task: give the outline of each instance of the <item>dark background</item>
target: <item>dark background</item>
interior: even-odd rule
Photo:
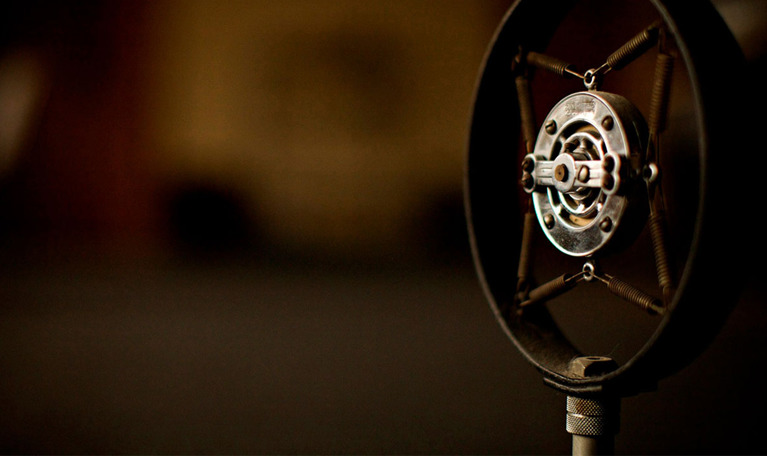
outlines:
[[[0,448],[6,453],[516,454],[569,452],[570,439],[564,428],[564,396],[544,386],[538,373],[519,355],[492,317],[471,264],[462,206],[462,166],[474,83],[485,49],[510,2],[334,1],[164,1],[158,2],[5,2],[0,13],[0,338]],[[739,305],[712,346],[687,369],[660,383],[658,391],[624,399],[618,453],[766,453],[763,378],[767,315],[759,275],[763,268],[755,265],[753,277],[712,286],[743,289]],[[759,0],[716,1],[756,73],[765,65],[767,9]],[[745,134],[757,134],[760,115],[749,118]],[[725,72],[722,90],[740,78]]]

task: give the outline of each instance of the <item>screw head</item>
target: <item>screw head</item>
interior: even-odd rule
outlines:
[[[643,169],[643,178],[649,183],[654,183],[658,179],[660,172],[658,166],[654,163],[648,163]]]
[[[547,133],[552,135],[556,133],[557,129],[557,125],[555,121],[554,120],[550,120],[546,122],[545,126],[545,130]]]
[[[608,131],[612,129],[614,125],[614,120],[612,116],[606,116],[602,121],[602,126]]]
[[[549,229],[550,229],[554,227],[555,221],[554,216],[551,214],[546,214],[543,219],[545,227]]]
[[[605,233],[610,232],[613,226],[612,219],[611,221],[610,217],[605,217],[599,224],[600,229]]]

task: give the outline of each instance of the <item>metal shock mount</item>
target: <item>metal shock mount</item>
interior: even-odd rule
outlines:
[[[609,55],[603,64],[580,75],[572,64],[554,57],[520,48],[512,66],[514,75],[526,154],[521,164],[521,187],[531,198],[531,207],[545,235],[558,250],[569,256],[590,258],[605,251],[633,230],[620,227],[625,223],[634,223],[625,213],[640,210],[647,211],[662,298],[655,298],[622,280],[608,275],[600,278],[615,295],[652,314],[663,314],[674,289],[665,240],[664,204],[660,184],[659,144],[667,113],[673,58],[664,50],[665,32],[659,23],[653,23]],[[659,50],[653,87],[649,126],[631,102],[619,95],[597,91],[601,81],[609,72],[624,68],[656,45]],[[563,77],[582,79],[588,91],[565,96],[547,115],[537,136],[533,139],[534,121],[527,67],[542,69]],[[565,274],[529,290],[529,265],[532,248],[531,215],[525,215],[518,275],[518,309],[549,300],[572,289],[579,280],[575,275]]]
[[[476,94],[467,161],[466,186],[467,215],[472,251],[482,285],[501,325],[520,350],[544,376],[544,382],[567,395],[566,430],[573,435],[573,454],[612,452],[612,440],[619,427],[619,397],[654,389],[656,382],[692,360],[710,340],[735,302],[726,290],[701,290],[721,277],[716,245],[731,228],[721,217],[722,200],[728,193],[725,183],[704,173],[716,168],[736,140],[730,132],[736,130],[731,109],[711,109],[727,105],[738,98],[721,90],[721,78],[704,67],[743,69],[735,41],[709,2],[696,3],[694,19],[684,1],[648,0],[655,19],[598,63],[581,72],[574,64],[548,53],[550,40],[577,0],[558,1],[556,6],[535,0],[517,0],[506,16],[485,59]],[[580,352],[565,336],[551,312],[575,287],[603,287],[614,296],[656,319],[657,327],[649,340],[630,358],[620,361]],[[697,142],[683,152],[701,166],[686,168],[700,188],[695,212],[669,212],[680,206],[679,185],[663,185],[679,168],[679,150],[661,153],[662,146],[677,145],[677,134],[667,139],[670,101],[676,95],[676,68],[682,68],[682,100],[691,106]],[[646,110],[642,112],[624,96],[602,90],[612,82],[613,72],[630,70],[638,59],[650,65],[650,53],[655,53],[655,68]],[[533,99],[535,70],[545,71],[581,88],[558,100],[539,123]],[[654,260],[657,288],[631,277],[639,273],[612,258],[625,252],[638,240],[649,245],[648,258]],[[689,220],[690,214],[697,219],[672,231],[674,242],[686,236],[690,242],[670,252],[668,221]],[[538,255],[563,255],[569,259],[535,265]],[[510,167],[518,173],[518,186],[512,189],[507,175]],[[518,209],[523,221],[517,226],[508,211]],[[711,46],[721,49],[715,63],[711,63]],[[521,138],[521,158],[512,158],[508,151],[518,149]],[[545,245],[537,241],[542,231]],[[670,190],[671,201],[663,191]]]

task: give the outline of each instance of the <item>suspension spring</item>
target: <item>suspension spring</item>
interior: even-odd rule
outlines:
[[[608,289],[617,296],[627,301],[636,305],[651,314],[663,314],[665,310],[658,299],[621,280],[614,277],[609,277],[606,282]]]
[[[657,41],[659,34],[659,30],[657,25],[653,25],[642,31],[617,50],[607,58],[607,65],[614,70],[619,70],[627,65],[646,51],[650,49]]]
[[[525,213],[523,221],[522,240],[520,251],[520,256],[517,275],[518,279],[518,291],[522,291],[528,282],[530,273],[531,255],[531,249],[535,227],[537,220],[535,214],[531,210]]]
[[[535,122],[532,105],[532,98],[528,79],[523,75],[518,75],[515,79],[515,83],[517,91],[518,101],[520,112],[522,135],[525,145],[525,151],[527,154],[532,153],[536,138],[535,126]]]
[[[528,52],[526,58],[526,60],[529,65],[548,71],[563,77],[578,77],[582,78],[582,76],[575,72],[572,65],[553,57],[535,52]]]
[[[672,283],[667,249],[664,218],[662,212],[652,212],[649,218],[649,228],[650,230],[659,284],[664,293],[664,298],[668,298],[667,294],[672,287]]]
[[[672,72],[673,72],[674,58],[667,54],[661,53],[657,55],[653,89],[652,92],[650,105],[649,128],[652,135],[656,135],[662,132],[665,128],[666,123]]]
[[[570,274],[564,274],[530,291],[528,295],[528,299],[521,303],[519,307],[525,307],[539,302],[546,301],[560,295],[574,287],[576,283]]]

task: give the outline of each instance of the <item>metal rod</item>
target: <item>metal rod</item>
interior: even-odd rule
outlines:
[[[567,396],[566,431],[572,435],[572,454],[580,456],[614,454],[614,437],[618,432],[620,424],[620,397],[605,394],[594,397]]]
[[[592,437],[573,434],[572,437],[572,456],[578,456],[601,455],[609,455],[614,454],[614,440],[613,436]]]
[[[529,279],[531,268],[531,253],[535,227],[537,220],[535,214],[529,209],[524,216],[520,254],[517,276],[518,280],[517,287],[517,292],[521,293],[525,293],[529,283]]]

